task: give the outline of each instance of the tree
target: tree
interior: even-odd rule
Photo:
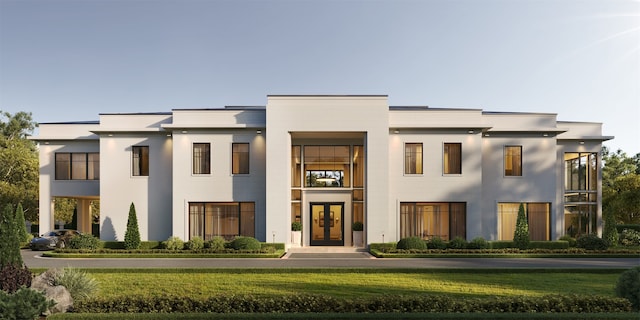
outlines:
[[[141,242],[136,213],[134,204],[131,202],[129,213],[127,224],[127,228],[125,234],[124,245],[126,249],[139,249]]]
[[[15,225],[18,238],[20,243],[24,243],[24,242],[28,241],[30,232],[26,229],[26,227],[23,209],[21,204],[18,204],[16,211],[15,218]]]
[[[521,203],[519,207],[517,219],[516,224],[516,228],[514,232],[514,236],[513,241],[515,246],[520,249],[523,250],[528,248],[530,239],[527,218],[525,214],[524,205]]]
[[[602,149],[604,166],[602,171],[603,175],[602,191],[603,197],[603,215],[611,214],[615,217],[615,222],[625,224],[640,224],[640,153],[631,158],[625,153],[620,150],[614,153],[610,152],[606,147]]]
[[[17,232],[15,225],[15,215],[11,204],[7,204],[1,213],[0,220],[0,270],[7,266],[22,267],[23,263],[20,251],[20,245]]]
[[[55,198],[54,203],[54,217],[55,221],[63,221],[67,224],[72,222],[77,203],[77,200],[72,198]]]
[[[604,216],[604,228],[602,238],[608,242],[609,246],[613,247],[617,246],[619,238],[618,232],[616,226],[615,218],[613,213],[605,213]]]
[[[7,112],[0,111],[0,164],[0,203],[8,203],[15,206],[22,202],[25,218],[30,221],[38,221],[38,191],[39,175],[38,154],[34,142],[27,139],[28,135],[32,133],[37,125],[32,119],[31,113],[19,112],[13,115]]]

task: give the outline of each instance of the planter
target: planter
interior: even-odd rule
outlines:
[[[301,246],[302,231],[291,231],[291,242],[293,246]]]
[[[353,231],[353,246],[356,247],[363,247],[363,231]]]

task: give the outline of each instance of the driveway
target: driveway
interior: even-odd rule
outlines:
[[[22,256],[25,263],[29,268],[60,268],[64,267],[93,268],[421,268],[425,269],[434,268],[578,268],[617,268],[626,269],[640,265],[640,258],[473,258],[438,258],[416,259],[376,259],[367,255],[331,254],[299,255],[286,259],[219,259],[197,258],[126,258],[116,259],[74,258],[70,259],[60,258],[43,258],[40,253],[28,250],[22,250]]]

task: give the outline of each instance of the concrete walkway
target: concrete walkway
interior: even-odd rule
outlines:
[[[40,253],[28,250],[22,250],[23,261],[30,268],[60,268],[68,266],[82,268],[419,268],[423,269],[436,268],[602,268],[617,268],[626,269],[640,265],[640,258],[439,258],[417,259],[377,259],[358,252],[342,253],[314,253],[294,252],[286,259],[219,259],[197,258],[141,258],[137,259],[121,258],[98,259],[92,258],[74,258],[70,259],[56,258],[43,258]]]

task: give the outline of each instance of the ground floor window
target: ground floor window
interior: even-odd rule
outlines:
[[[428,239],[438,237],[445,240],[449,240],[458,237],[466,238],[466,203],[457,203],[413,202],[402,202],[400,205],[400,228],[401,238],[416,236],[424,239]]]
[[[543,241],[550,240],[550,203],[523,203],[528,223],[530,239],[534,241]],[[513,240],[520,203],[498,203],[499,229],[499,240]]]
[[[189,204],[189,231],[190,238],[198,236],[205,240],[209,240],[216,236],[221,236],[227,240],[231,240],[237,236],[244,236],[255,237],[255,204],[251,202],[193,202]]]
[[[596,233],[597,209],[597,204],[577,204],[575,205],[565,205],[565,234],[570,236],[576,238],[584,234]]]

